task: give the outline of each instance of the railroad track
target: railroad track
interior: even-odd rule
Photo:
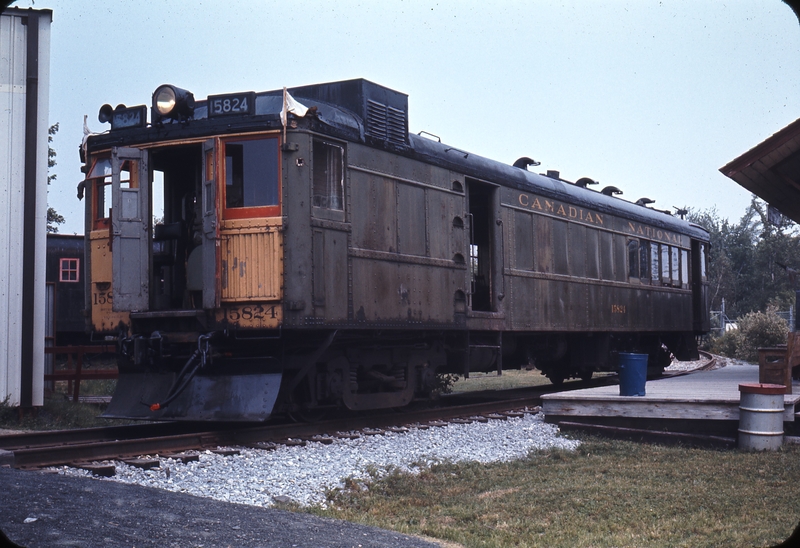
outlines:
[[[50,432],[39,432],[0,436],[0,463],[23,469],[34,469],[58,465],[73,465],[107,475],[109,466],[98,467],[90,463],[107,460],[135,460],[142,455],[175,456],[186,459],[186,451],[215,450],[222,446],[243,446],[268,447],[272,444],[297,443],[306,440],[327,440],[341,432],[350,437],[352,432],[372,432],[412,425],[438,424],[444,421],[482,420],[488,418],[503,419],[520,410],[531,410],[541,406],[541,396],[546,393],[618,383],[617,376],[607,376],[588,381],[573,382],[560,387],[545,386],[453,394],[442,398],[443,405],[431,408],[405,409],[400,413],[373,413],[362,416],[350,416],[319,422],[257,425],[237,423],[228,424],[155,423]],[[707,355],[710,362],[696,370],[713,367],[713,356]]]
[[[4,452],[0,459],[17,468],[30,469],[66,464],[91,469],[88,463],[97,461],[133,459],[142,455],[180,455],[186,451],[212,449],[222,446],[245,446],[266,447],[291,440],[325,440],[338,433],[382,430],[414,424],[428,424],[457,419],[467,420],[471,417],[498,415],[492,418],[508,418],[507,413],[519,409],[532,408],[540,404],[539,396],[408,411],[401,414],[387,414],[345,418],[313,423],[300,423],[253,426],[227,425],[222,429],[210,429],[182,432],[180,426],[173,423],[135,426],[136,432],[129,432],[126,427],[114,427],[120,435],[118,439],[110,439],[107,429],[92,429],[77,432],[77,441],[69,438],[69,431],[55,433],[49,440],[48,436],[18,435],[0,437],[0,447]],[[92,439],[92,430],[99,434],[98,439]],[[161,432],[170,429],[176,430],[170,433]]]
[[[699,351],[700,357],[700,360],[694,363],[698,363],[697,367],[685,370],[664,372],[664,377],[673,377],[687,375],[695,372],[712,370],[717,367],[717,356],[705,351]]]

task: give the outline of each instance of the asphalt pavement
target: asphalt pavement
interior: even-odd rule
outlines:
[[[0,467],[0,529],[13,544],[30,548],[68,546],[91,547],[240,547],[429,548],[439,546],[423,540],[376,528],[299,513],[229,503],[151,488],[89,478],[69,477],[57,474]],[[0,547],[5,545],[0,534]]]

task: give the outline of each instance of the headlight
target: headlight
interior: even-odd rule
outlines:
[[[157,88],[153,94],[152,109],[152,119],[153,123],[158,123],[165,119],[169,119],[181,121],[191,118],[193,115],[195,103],[194,97],[192,93],[186,90],[170,85],[162,85]]]
[[[154,92],[154,106],[157,112],[161,116],[168,116],[176,104],[176,94],[174,89],[170,86],[161,86]]]

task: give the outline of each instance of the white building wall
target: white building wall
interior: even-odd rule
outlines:
[[[0,17],[0,401],[7,400],[10,405],[19,405],[22,397],[22,312],[25,307],[34,308],[32,362],[26,366],[33,368],[32,405],[43,404],[44,328],[47,187],[47,132],[49,125],[49,64],[51,11],[47,10],[25,10],[9,8]],[[22,22],[29,19],[39,21],[37,135],[36,150],[26,152],[26,113],[28,26]],[[23,272],[23,257],[25,198],[25,167],[28,154],[36,155],[36,199],[35,272]],[[32,302],[23,302],[23,281],[26,276],[33,277],[35,285]],[[41,16],[28,17],[34,13]]]

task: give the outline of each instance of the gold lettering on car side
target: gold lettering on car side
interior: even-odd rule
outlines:
[[[626,305],[615,304],[611,304],[611,313],[614,314],[626,314]]]
[[[599,226],[604,226],[604,218],[600,213],[588,211],[582,208],[553,201],[529,195],[524,193],[520,193],[518,199],[519,204],[523,207],[539,211],[550,213],[568,219],[572,219]]]
[[[671,232],[655,228],[630,221],[627,221],[627,229],[633,234],[652,239],[664,241],[669,243],[680,244],[681,240],[679,236]]]

